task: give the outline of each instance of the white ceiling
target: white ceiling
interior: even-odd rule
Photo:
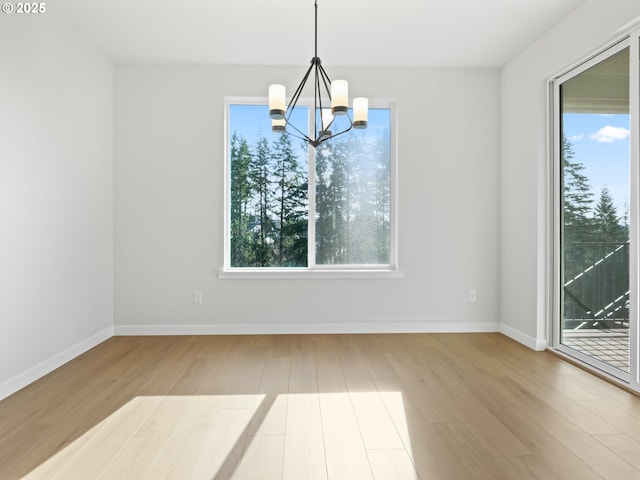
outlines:
[[[314,0],[57,0],[47,7],[57,12],[117,63],[176,63],[272,65],[298,65],[308,63],[313,55]],[[318,0],[319,24],[319,57],[328,65],[379,66],[404,66],[499,67],[549,29],[585,0]]]

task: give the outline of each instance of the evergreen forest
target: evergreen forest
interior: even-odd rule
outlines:
[[[348,134],[329,140],[318,147],[315,153],[315,204],[309,205],[308,153],[305,145],[293,144],[298,140],[286,134],[276,135],[272,141],[260,134],[252,142],[236,130],[232,133],[230,141],[230,267],[307,267],[309,260],[309,207],[315,207],[315,263],[319,265],[328,264],[388,264],[390,248],[391,182],[389,129],[378,135]]]

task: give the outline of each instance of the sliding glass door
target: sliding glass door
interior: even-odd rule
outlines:
[[[636,192],[638,188],[636,144],[637,140],[637,92],[638,46],[632,37],[612,47],[556,79],[553,84],[554,111],[555,203],[555,287],[556,305],[552,342],[554,347],[582,362],[625,381],[637,382],[637,318],[635,302],[637,244],[635,232],[638,206]]]

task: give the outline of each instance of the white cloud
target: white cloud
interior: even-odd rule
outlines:
[[[596,133],[590,136],[591,139],[595,140],[600,143],[611,143],[615,141],[624,140],[630,136],[630,132],[627,128],[621,127],[605,126]]]
[[[583,139],[584,138],[584,134],[579,134],[577,135],[576,135],[569,137],[569,140],[573,142],[579,141]]]

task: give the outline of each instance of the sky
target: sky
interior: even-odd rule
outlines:
[[[575,154],[573,160],[585,166],[584,174],[588,177],[593,193],[594,205],[598,201],[602,188],[606,186],[614,200],[619,218],[628,210],[629,195],[629,114],[599,114],[567,113],[562,116],[564,133],[572,144]],[[230,132],[236,131],[244,136],[251,146],[262,134],[270,141],[277,140],[279,133],[271,133],[271,121],[268,115],[268,107],[264,105],[233,104],[229,106],[229,122]],[[378,129],[387,129],[391,123],[390,110],[370,108],[368,129],[356,133],[375,135]],[[304,106],[299,106],[294,110],[293,121],[302,131],[306,128],[308,117],[308,109]],[[301,149],[298,159],[303,160],[307,150]],[[294,139],[293,145],[301,144]]]
[[[585,167],[582,173],[588,177],[593,192],[594,204],[598,201],[602,188],[606,186],[614,200],[619,218],[623,215],[628,206],[629,198],[629,114],[608,115],[604,114],[592,114],[572,113],[563,115],[563,129],[566,136],[572,144],[575,154],[572,161],[582,163]]]
[[[254,143],[260,136],[264,136],[270,141],[277,140],[279,134],[271,132],[271,120],[268,115],[268,106],[264,105],[233,104],[229,106],[229,129],[231,134],[235,131],[245,137],[250,144]],[[292,118],[297,124],[306,124],[308,115],[308,111],[306,107],[299,107],[294,110],[294,114]]]
[[[271,120],[268,115],[268,106],[264,105],[232,104],[229,107],[229,130],[230,134],[235,131],[245,137],[251,146],[262,134],[270,141],[277,140],[279,134],[271,132]],[[358,134],[375,135],[380,131],[388,131],[391,119],[390,108],[369,108],[367,130],[353,130],[349,133]],[[308,117],[308,110],[306,106],[296,106],[291,120],[300,130],[305,131],[307,127]],[[343,119],[336,119],[336,125],[341,126],[337,122]],[[350,108],[350,114],[353,119],[353,114]],[[291,143],[296,145],[297,140]]]

